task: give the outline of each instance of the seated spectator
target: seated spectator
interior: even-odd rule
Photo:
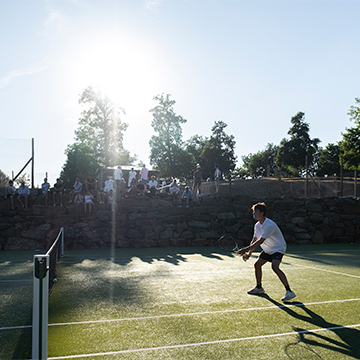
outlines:
[[[74,188],[69,194],[69,203],[73,202],[74,201],[75,203],[75,198],[77,195],[81,195],[82,187],[82,183],[81,183],[79,178],[76,178],[75,182],[73,186]],[[79,200],[79,197],[78,198]]]
[[[161,188],[160,192],[163,193],[165,193],[167,189],[166,186],[167,184],[165,179],[163,177],[161,180]]]
[[[173,196],[177,196],[178,192],[179,194],[179,189],[180,189],[179,185],[176,180],[175,178],[172,183],[170,185],[170,194]]]
[[[152,175],[150,180],[149,183],[150,196],[153,198],[155,197],[158,184],[156,180],[155,181],[155,177],[156,176]]]
[[[200,189],[198,189],[198,192],[196,196],[196,205],[200,205],[203,200],[203,194],[202,194]]]
[[[107,203],[111,205],[111,210],[116,213],[118,213],[116,200],[114,190],[112,189],[110,189],[109,193],[107,195]]]
[[[47,181],[47,178],[44,178],[44,183],[42,185],[42,189],[43,197],[41,197],[45,199],[45,205],[47,205],[48,199],[48,194],[50,189],[50,185]]]
[[[129,191],[128,190],[129,195],[136,195],[137,193],[137,183],[136,178],[132,178]]]
[[[179,200],[180,204],[179,207],[181,207],[183,202],[186,202],[186,207],[189,207],[189,202],[192,201],[193,197],[192,192],[189,188],[189,186],[186,186],[181,198]]]
[[[18,199],[20,203],[23,208],[25,207],[26,209],[28,206],[28,198],[30,195],[30,191],[28,187],[26,186],[24,181],[21,181],[21,185],[18,189]]]
[[[147,188],[145,184],[144,186],[142,179],[139,179],[138,182],[137,187],[138,195],[145,195],[147,190]]]
[[[62,201],[63,187],[63,185],[59,177],[54,185],[53,190],[53,202],[55,207],[56,205],[56,195],[60,196],[59,197],[60,202],[60,206],[63,206]]]
[[[16,189],[14,185],[13,187],[13,182],[11,179],[8,184],[5,187],[5,199],[8,198],[10,198],[11,206],[12,209],[14,209],[14,197],[16,197]]]
[[[128,186],[128,187],[132,187],[131,186],[133,179],[135,179],[135,184],[136,182],[136,170],[135,172],[134,168],[131,168],[130,172],[129,170]]]
[[[74,198],[73,203],[77,205],[83,204],[84,202],[84,195],[83,197],[82,193],[77,193]]]
[[[105,180],[105,185],[104,190],[105,194],[108,194],[111,189],[115,190],[114,189],[114,181],[111,176],[110,176],[106,182]]]
[[[88,211],[90,214],[92,211],[93,200],[94,198],[90,191],[88,190],[85,195],[84,198],[84,214],[86,214],[88,209]]]
[[[126,189],[126,182],[124,178],[122,176],[121,181],[118,186],[119,191],[121,195],[121,197],[123,200],[126,196],[127,198]]]
[[[104,189],[102,189],[98,191],[97,196],[97,200],[99,204],[104,204],[105,202],[105,194],[103,190]]]
[[[111,189],[110,190],[106,196],[106,200],[108,204],[113,204],[115,202],[115,198],[114,191],[115,190]]]
[[[94,176],[89,175],[87,179],[85,181],[85,187],[86,191],[88,191],[95,190],[96,192],[97,186],[97,180],[92,177]]]

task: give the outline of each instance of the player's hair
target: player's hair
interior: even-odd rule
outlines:
[[[258,203],[252,206],[252,210],[254,213],[257,209],[258,210],[266,216],[267,208],[265,203],[263,201],[262,203]]]

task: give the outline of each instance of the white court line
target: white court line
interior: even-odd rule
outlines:
[[[251,311],[263,310],[293,307],[304,307],[308,306],[338,303],[348,302],[355,301],[360,301],[360,298],[355,298],[353,299],[334,300],[330,301],[318,302],[296,304],[276,305],[265,307],[258,307],[241,309],[225,310],[209,311],[203,312],[183,313],[163,315],[159,315],[127,318],[115,319],[90,320],[88,321],[76,322],[58,323],[48,324],[48,326],[62,326],[81,325],[97,323],[121,322],[126,321],[137,321],[167,318],[187,316],[207,315],[216,314],[220,314],[240,312]],[[10,330],[26,328],[31,328],[33,325],[28,325],[26,326],[0,327],[0,330]]]
[[[302,268],[307,268],[315,270],[327,272],[332,273],[339,275],[351,277],[358,278],[360,278],[360,276],[346,273],[339,272],[325,269],[321,268],[314,267],[305,265],[297,264],[295,264],[295,266],[304,267]]]
[[[332,331],[360,327],[360,324],[353,324],[355,325],[342,326],[338,326],[326,328],[307,330],[297,331],[284,333],[264,335],[258,336],[239,338],[203,342],[184,344],[163,346],[159,347],[147,348],[133,349],[117,351],[109,352],[87,354],[52,357],[48,357],[49,360],[82,358],[89,357],[105,356],[132,353],[144,352],[162,350],[201,346],[227,343],[243,341],[250,340],[262,339],[287,336],[291,336],[299,334],[309,334],[318,332],[323,331]]]

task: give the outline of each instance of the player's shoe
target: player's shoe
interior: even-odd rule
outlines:
[[[265,292],[263,288],[261,286],[260,288],[256,287],[246,292],[251,295],[257,295],[264,294]]]
[[[292,291],[286,291],[286,292],[285,296],[280,300],[284,301],[288,301],[296,297],[296,294]]]

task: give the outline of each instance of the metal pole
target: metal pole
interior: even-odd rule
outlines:
[[[340,196],[343,197],[343,158],[341,155],[340,160],[340,165],[341,163],[340,172],[340,182],[341,180],[340,187]]]
[[[357,196],[357,172],[355,169],[354,174],[354,198],[358,197]]]
[[[308,158],[307,154],[305,158],[306,174],[306,184],[305,197],[308,198],[308,195],[309,191],[308,193],[309,188],[308,177]]]
[[[34,138],[32,138],[32,180],[31,182],[33,190],[34,188]]]

